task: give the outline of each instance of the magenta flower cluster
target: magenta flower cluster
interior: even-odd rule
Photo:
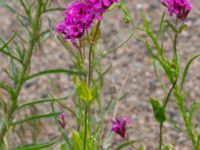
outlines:
[[[63,34],[65,39],[70,39],[73,41],[74,39],[82,37],[83,33],[84,35],[85,30],[88,30],[92,25],[95,19],[100,20],[103,13],[115,2],[117,2],[117,0],[79,0],[70,5],[67,5],[66,8],[64,15],[65,15],[64,21],[63,21],[56,26],[56,31]]]
[[[131,123],[131,121],[127,118],[129,117],[118,117],[114,118],[110,121],[112,121],[112,127],[111,131],[112,131],[124,138],[126,138],[126,131],[127,125],[130,125]]]
[[[179,19],[184,20],[185,20],[187,16],[191,10],[192,6],[190,0],[161,0],[161,3],[168,8],[169,13],[171,16],[176,15]]]

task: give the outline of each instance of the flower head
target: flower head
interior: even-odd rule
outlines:
[[[191,10],[192,6],[190,0],[161,0],[161,3],[168,8],[168,13],[169,11],[170,16],[176,15],[179,19],[184,20],[185,20],[187,16]]]
[[[98,20],[101,20],[102,13],[104,13],[106,9],[110,7],[114,2],[117,2],[117,0],[79,0],[69,5],[66,6],[66,10],[64,14],[65,16],[64,20],[55,27],[55,30],[60,33],[64,34],[64,38],[67,40],[68,39],[72,39],[70,40],[74,41],[74,39],[79,38],[83,36],[85,30],[87,30],[91,27],[93,22],[94,22],[95,18]]]
[[[62,128],[65,129],[66,124],[65,121],[65,117],[68,115],[64,112],[60,114],[59,117],[59,123]]]
[[[84,32],[84,30],[89,28],[91,25],[93,21],[94,15],[92,14],[90,9],[88,5],[84,3],[78,1],[78,2],[73,3],[72,5],[68,5],[64,14],[65,14],[65,18],[64,21],[63,21],[56,26],[56,31],[61,33],[64,34],[65,38],[65,39],[69,39],[73,40],[82,36]]]
[[[121,137],[126,138],[126,131],[127,125],[130,125],[131,123],[131,122],[128,117],[117,117],[115,118],[114,118],[110,121],[112,121],[112,127],[111,131],[115,132],[115,133],[120,135]]]

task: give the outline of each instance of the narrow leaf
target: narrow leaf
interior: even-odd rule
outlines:
[[[29,106],[30,106],[43,103],[54,102],[64,100],[70,98],[68,97],[62,97],[64,98],[60,98],[54,99],[55,98],[51,99],[44,99],[32,100],[23,104],[19,105],[18,108],[19,109]]]
[[[118,146],[115,150],[120,150],[135,143],[138,141],[136,140],[131,140],[133,141],[129,141],[122,144]]]
[[[2,82],[0,82],[0,88],[3,89],[12,95],[14,95],[14,93],[11,87],[6,84]]]
[[[188,72],[189,69],[193,61],[199,57],[200,57],[200,54],[198,54],[196,55],[189,59],[189,60],[186,65],[184,69],[183,75],[180,85],[181,89],[182,89],[186,80],[186,79]]]
[[[53,74],[60,74],[75,75],[79,75],[79,76],[84,74],[82,72],[78,72],[70,70],[62,69],[51,69],[49,70],[41,71],[41,72],[33,74],[26,78],[28,79],[25,80],[28,80],[39,77],[44,75]]]
[[[50,142],[38,143],[30,144],[22,146],[17,147],[12,149],[13,150],[41,150],[47,148],[48,148],[56,143],[56,141],[52,141]]]
[[[9,42],[4,43],[4,45],[0,48],[0,52],[1,51],[5,50],[3,49],[9,46],[7,45],[14,39],[15,35],[15,34],[7,41]]]
[[[79,134],[77,131],[73,130],[72,135],[72,140],[74,148],[74,150],[82,150],[83,149],[83,145]]]
[[[36,121],[42,119],[47,119],[56,117],[61,114],[59,113],[61,112],[54,112],[56,113],[51,113],[47,114],[39,115],[28,117],[23,120],[20,120],[12,123],[12,125],[15,125],[13,126],[20,124],[32,121]]]

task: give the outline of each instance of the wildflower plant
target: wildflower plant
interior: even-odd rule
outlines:
[[[67,149],[84,150],[97,150],[102,148],[105,149],[109,148],[111,145],[107,142],[112,135],[112,131],[118,134],[119,132],[115,131],[116,127],[113,119],[112,122],[115,127],[109,130],[109,134],[105,136],[102,130],[104,128],[103,123],[105,121],[105,117],[106,113],[110,111],[110,106],[104,106],[102,98],[104,82],[104,77],[111,67],[106,68],[103,72],[102,60],[110,53],[121,46],[126,43],[126,41],[107,51],[98,50],[97,46],[101,35],[101,23],[106,12],[111,10],[117,7],[121,8],[125,15],[124,20],[131,22],[131,18],[125,6],[121,3],[116,0],[82,0],[80,1],[76,1],[66,5],[66,9],[64,13],[64,17],[62,21],[55,26],[55,30],[57,33],[57,38],[69,52],[72,61],[77,71],[83,72],[83,76],[73,76],[72,78],[76,92],[77,96],[76,105],[76,111],[72,110],[71,111],[76,121],[79,126],[78,130],[73,128],[72,134],[72,138],[67,137],[64,145]],[[124,122],[118,122],[123,124],[118,131],[123,129],[123,134],[126,134],[126,120],[121,119]],[[96,111],[97,115],[92,115],[90,111]],[[126,146],[130,145],[128,143]]]
[[[183,31],[187,29],[185,22],[192,8],[191,0],[161,0],[162,5],[167,8],[167,15],[172,16],[168,20],[165,13],[163,13],[160,23],[159,28],[156,33],[152,29],[149,22],[143,14],[144,26],[144,30],[149,39],[141,39],[145,44],[150,55],[152,56],[155,73],[162,86],[164,91],[167,91],[165,96],[162,101],[154,98],[149,99],[151,103],[156,121],[160,124],[159,135],[159,150],[165,149],[169,149],[168,144],[164,142],[163,137],[163,125],[167,120],[171,124],[171,120],[167,114],[168,103],[172,96],[175,99],[177,107],[178,107],[180,116],[181,116],[184,123],[184,129],[177,124],[179,123],[173,123],[174,127],[178,128],[186,134],[191,141],[194,150],[200,150],[200,134],[195,127],[192,121],[195,114],[199,107],[199,102],[194,102],[190,107],[188,112],[185,102],[184,86],[189,69],[192,62],[200,56],[200,54],[195,55],[191,57],[185,65],[183,71],[180,66],[181,62],[179,50],[177,48],[177,42],[179,37]],[[165,41],[167,35],[171,40],[172,49],[173,57],[171,58],[166,55],[165,48]],[[164,72],[164,73],[168,80],[168,82],[171,86],[170,88],[161,80],[160,76],[160,72]],[[172,17],[177,19],[174,21],[171,20]],[[160,71],[159,68],[163,68]]]
[[[117,116],[118,101],[123,98],[120,91],[118,97],[108,102],[104,99],[104,78],[112,67],[103,65],[103,61],[109,54],[114,52],[121,47],[134,36],[133,29],[127,39],[107,50],[99,49],[98,45],[100,42],[102,30],[101,25],[104,20],[105,13],[110,12],[115,9],[124,13],[123,21],[134,27],[133,21],[125,5],[118,0],[75,0],[71,2],[67,2],[64,7],[60,7],[53,5],[59,1],[53,0],[20,0],[0,1],[0,5],[9,10],[16,19],[17,28],[9,34],[12,34],[8,40],[0,36],[0,53],[8,59],[8,68],[2,69],[8,80],[0,81],[0,92],[3,91],[3,94],[0,93],[0,150],[37,150],[41,149],[76,150],[120,150],[125,148],[132,149],[144,150],[143,146],[137,148],[134,144],[140,140],[131,140],[129,136],[128,129],[133,123],[128,117],[121,116]],[[185,22],[189,16],[190,11],[192,11],[192,5],[190,0],[160,0],[160,4],[165,7],[167,13],[163,13],[157,33],[151,27],[147,18],[143,15],[144,28],[135,27],[147,35],[148,39],[137,36],[135,36],[143,42],[152,58],[156,76],[167,93],[161,101],[155,98],[150,98],[150,102],[154,113],[155,119],[159,124],[159,150],[169,150],[170,146],[165,141],[163,137],[163,125],[167,122],[171,123],[167,110],[169,101],[174,99],[179,110],[179,114],[184,123],[184,127],[179,126],[178,122],[173,122],[174,127],[185,133],[191,141],[194,150],[200,150],[200,134],[193,121],[196,113],[200,106],[200,102],[195,102],[187,109],[185,103],[185,99],[184,86],[190,66],[194,60],[198,58],[200,54],[191,57],[186,64],[183,71],[179,64],[182,64],[180,52],[177,48],[177,41],[182,32],[188,28]],[[73,95],[58,98],[51,94],[48,99],[25,100],[22,104],[21,99],[22,90],[28,81],[50,74],[64,74],[69,77],[73,85]],[[43,50],[44,44],[51,34],[54,38],[70,56],[68,61],[72,64],[71,69],[61,68],[53,68],[34,73],[31,71],[32,57],[36,50]],[[15,136],[14,129],[26,123],[35,127],[35,122],[49,118],[54,119],[54,124],[58,130],[59,138],[49,141],[41,142],[37,142],[36,136],[32,139],[33,143],[14,145],[11,139]],[[50,104],[50,111],[43,114],[32,114],[22,119],[18,119],[18,113],[28,107],[31,109],[37,107],[34,105],[42,105],[46,103]],[[165,51],[165,41],[166,37],[171,39],[173,57],[169,57]],[[60,22],[55,23],[46,15],[55,12],[59,12]],[[160,77],[160,71],[164,74],[168,80],[168,84],[164,84]],[[70,107],[62,102],[68,99],[72,101],[73,107]],[[118,145],[116,141],[112,142],[113,136],[119,137],[121,141]],[[63,111],[57,108],[58,103],[66,110]],[[171,17],[168,18],[166,14]],[[113,115],[110,113],[114,111]]]

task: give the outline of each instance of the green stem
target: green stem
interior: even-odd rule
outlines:
[[[164,102],[163,107],[166,109],[170,96],[172,92],[176,85],[178,79],[175,79],[175,80],[166,98]]]
[[[175,62],[177,63],[178,58],[177,53],[177,42],[178,34],[176,31],[175,34],[173,45],[174,57]],[[177,31],[178,19],[178,18],[176,18],[175,28]]]

